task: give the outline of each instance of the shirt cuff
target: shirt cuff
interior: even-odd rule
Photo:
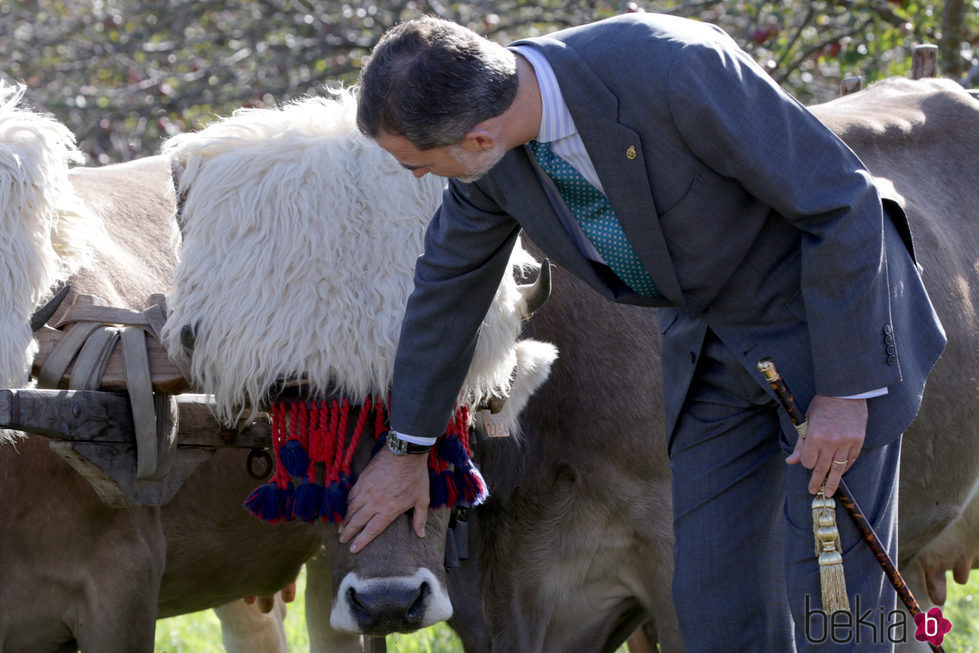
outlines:
[[[882,396],[888,394],[888,387],[884,387],[854,395],[838,397],[844,399],[867,399],[875,397]]]
[[[396,431],[393,431],[397,439],[414,444],[424,446],[432,446],[437,442],[437,437],[421,437],[404,434]]]

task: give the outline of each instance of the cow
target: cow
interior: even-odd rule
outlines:
[[[902,207],[910,221],[914,247],[926,286],[947,333],[949,345],[931,375],[917,419],[905,435],[901,471],[899,566],[910,571],[922,600],[945,603],[944,571],[952,569],[958,582],[965,582],[979,547],[979,449],[975,446],[979,432],[970,424],[976,394],[979,359],[975,333],[979,289],[976,262],[979,257],[979,231],[975,226],[979,200],[968,178],[979,144],[979,102],[952,80],[932,79],[920,80],[891,79],[811,109],[857,153],[876,178],[885,198]],[[923,584],[921,574],[931,580]]]
[[[336,527],[293,522],[269,526],[247,512],[241,504],[258,483],[247,472],[248,451],[221,449],[200,466],[166,505],[113,508],[105,505],[87,481],[51,451],[45,438],[6,431],[0,451],[0,578],[0,651],[152,651],[155,619],[222,605],[248,595],[270,596],[295,578],[302,564],[336,538]],[[68,168],[77,155],[70,133],[52,119],[17,107],[22,91],[5,86],[0,103],[0,201],[5,234],[0,301],[6,302],[1,365],[10,388],[23,386],[35,348],[27,326],[32,308],[56,282],[69,280],[72,295],[93,294],[107,305],[140,310],[150,294],[172,291],[182,245],[193,239],[194,205],[213,188],[189,182],[216,165],[192,156],[178,162],[177,152],[99,168]],[[410,261],[419,245],[422,227],[438,202],[441,183],[417,180],[374,147],[357,146],[353,134],[354,103],[349,94],[337,100],[305,103],[305,124],[279,120],[280,136],[309,127],[307,154],[317,151],[317,168],[296,179],[298,196],[281,195],[251,215],[264,218],[298,205],[319,218],[363,232],[364,225],[378,241],[362,240],[359,254],[351,246],[330,251],[363,279],[357,291],[387,299],[387,306],[321,305],[316,309],[345,323],[374,318],[405,300],[397,295],[410,284]],[[506,280],[487,319],[488,340],[478,351],[468,398],[475,400],[511,391],[504,414],[511,423],[534,386],[542,382],[556,353],[549,344],[515,340],[528,300],[511,279]],[[448,510],[433,511],[426,538],[414,546],[432,557],[416,570],[425,580],[422,616],[410,615],[415,627],[448,617],[448,601],[439,572]],[[391,324],[348,343],[338,354],[344,358],[369,357],[375,342],[390,349]],[[182,179],[184,235],[179,229],[173,171],[176,164]],[[340,295],[341,275],[315,286],[324,301]],[[287,165],[298,157],[294,142],[280,137],[277,157]],[[200,319],[196,350],[206,355],[212,323]],[[294,248],[303,244],[302,232],[287,244],[287,263],[301,263]],[[234,148],[243,148],[248,139],[272,143],[273,133],[240,136]],[[338,634],[338,651],[359,645],[359,637]],[[385,373],[383,356],[374,356],[367,378]],[[240,176],[241,190],[272,181],[265,168],[251,186]],[[227,259],[209,263],[211,275],[232,267]],[[391,239],[401,250],[379,257]],[[365,438],[358,459],[369,456],[370,442]],[[257,173],[261,155],[248,166]],[[45,267],[31,256],[49,257]],[[385,319],[398,322],[398,314],[388,312]],[[298,224],[310,216],[288,216]],[[381,558],[383,543],[373,549]]]

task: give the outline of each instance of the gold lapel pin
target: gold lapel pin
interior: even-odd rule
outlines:
[[[626,149],[626,157],[630,160],[636,159],[637,154],[636,147],[631,145]]]

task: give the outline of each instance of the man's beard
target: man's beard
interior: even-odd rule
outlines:
[[[506,154],[501,145],[495,144],[491,149],[478,152],[470,152],[457,145],[451,147],[451,155],[459,162],[463,164],[466,170],[464,174],[454,176],[457,180],[467,183],[476,181],[492,169]]]

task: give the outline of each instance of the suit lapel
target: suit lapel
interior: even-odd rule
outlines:
[[[679,307],[685,305],[659,222],[655,203],[649,181],[641,139],[638,133],[616,122],[619,101],[574,52],[558,41],[545,37],[521,42],[539,47],[550,62],[569,109],[615,213],[627,237],[664,296]]]

